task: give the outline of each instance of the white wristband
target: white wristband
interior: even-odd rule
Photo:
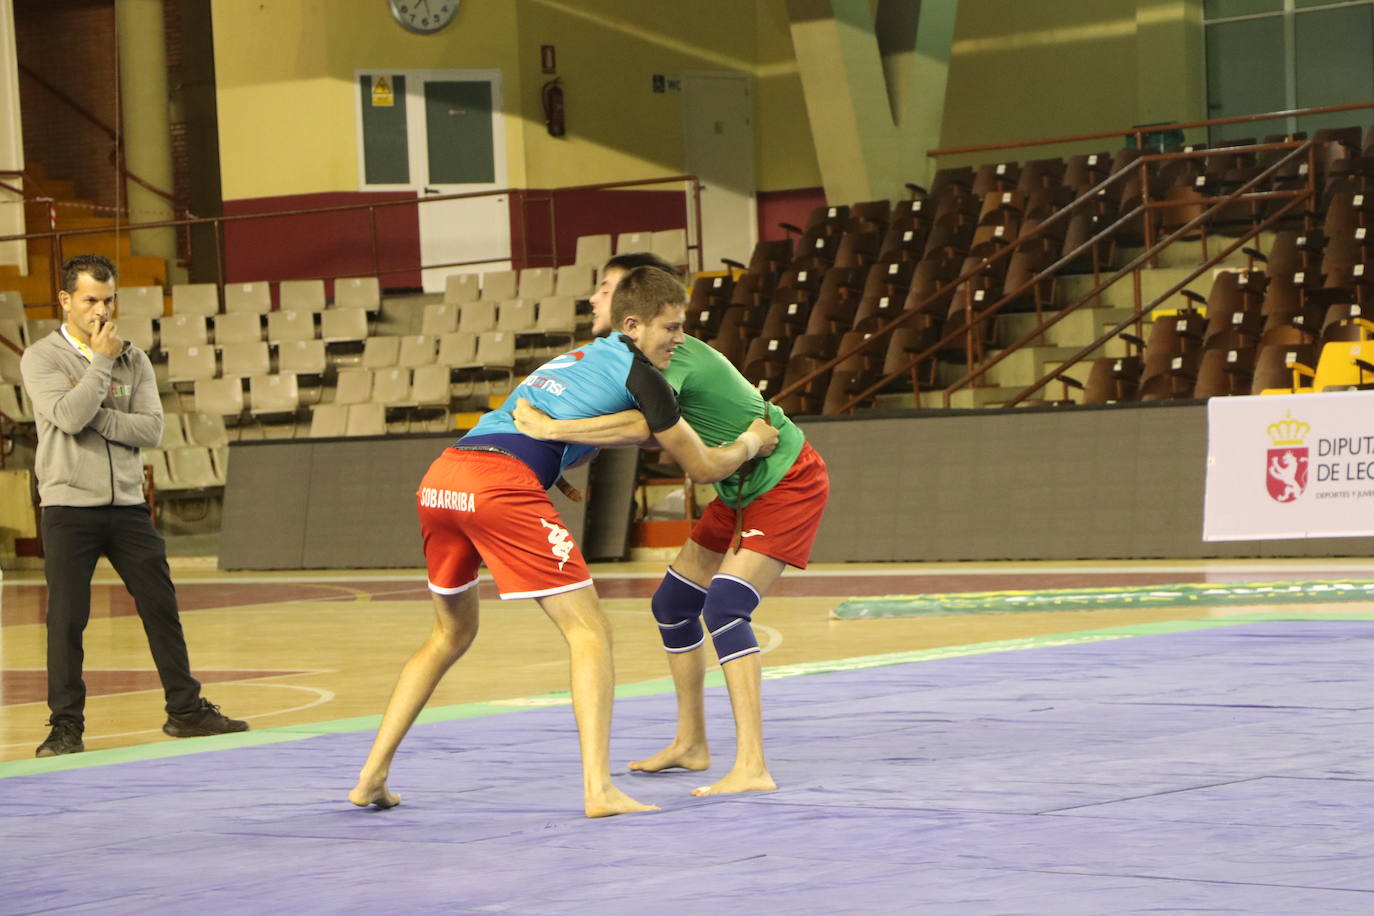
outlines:
[[[748,452],[746,460],[751,460],[757,455],[763,444],[762,439],[759,435],[751,430],[746,430],[737,437],[737,442],[744,444]]]

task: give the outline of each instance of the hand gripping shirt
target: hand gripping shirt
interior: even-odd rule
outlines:
[[[631,410],[641,410],[654,434],[674,426],[681,417],[675,394],[664,377],[634,345],[622,334],[613,334],[547,361],[516,386],[499,409],[485,414],[471,431],[456,442],[456,447],[489,446],[509,452],[529,465],[547,490],[564,470],[595,451],[595,447],[534,439],[521,434],[514,425],[513,412],[517,399],[522,397],[555,419],[580,419]]]
[[[743,507],[776,485],[796,461],[805,441],[804,434],[776,405],[769,404],[724,356],[704,342],[688,335],[676,349],[665,375],[676,394],[682,415],[707,446],[717,446],[734,441],[755,419],[763,416],[766,404],[770,423],[780,431],[779,445],[769,457],[753,462],[741,488],[738,472],[713,485],[723,502],[731,507]]]

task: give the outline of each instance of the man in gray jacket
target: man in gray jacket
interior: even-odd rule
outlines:
[[[116,270],[109,260],[99,255],[79,255],[64,263],[59,301],[66,319],[59,328],[24,351],[21,363],[23,382],[33,405],[38,434],[35,470],[42,508],[41,527],[47,585],[47,667],[51,733],[35,752],[40,757],[81,752],[84,726],[83,633],[90,615],[90,584],[99,556],[106,555],[135,601],[165,693],[168,718],[162,731],[177,738],[246,731],[248,723],[226,717],[200,694],[200,683],[192,676],[164,542],[154,527],[143,494],[142,447],[156,447],[161,437],[164,415],[148,355],[119,337],[114,320]]]

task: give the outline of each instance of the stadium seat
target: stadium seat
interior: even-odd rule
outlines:
[[[325,288],[323,279],[313,280],[290,280],[282,281],[278,284],[279,306],[280,310],[310,312],[320,312],[325,310]]]
[[[682,228],[655,231],[651,235],[648,250],[662,258],[680,272],[687,271],[689,264],[687,230]]]
[[[313,340],[287,341],[278,345],[278,372],[305,375],[323,376],[327,370],[327,365],[324,341],[313,338]]]
[[[400,344],[401,338],[397,336],[372,336],[365,339],[360,366],[365,369],[373,370],[397,365],[399,358]]]
[[[481,289],[481,296],[482,300],[494,303],[508,299],[515,298],[517,294],[518,279],[517,272],[512,270],[486,272],[482,274]]]
[[[164,353],[176,348],[195,346],[206,346],[208,342],[207,324],[205,316],[196,314],[173,314],[162,319],[159,323],[159,345]]]
[[[481,298],[481,279],[479,274],[473,273],[449,274],[445,280],[445,289],[443,302],[449,304],[459,304],[475,301]]]
[[[193,382],[199,379],[214,379],[217,374],[216,351],[205,343],[196,346],[174,347],[167,351],[168,358],[167,363],[168,380],[173,383],[186,382]]]
[[[408,405],[411,391],[411,369],[399,366],[377,370],[374,374],[373,388],[370,401],[390,407]]]
[[[516,298],[530,300],[536,300],[553,294],[555,283],[555,269],[550,267],[526,268],[520,271]]]
[[[371,399],[374,375],[372,370],[357,368],[347,368],[339,370],[336,382],[334,404],[349,405],[367,402]]]
[[[206,413],[197,411],[180,415],[183,419],[187,443],[209,448],[216,448],[226,445],[229,440],[227,429],[222,416],[216,413]]]
[[[368,338],[368,326],[367,313],[364,308],[343,306],[327,310],[320,315],[320,339],[327,344],[360,344]]]
[[[255,376],[249,379],[249,410],[251,415],[260,422],[265,417],[272,416],[286,419],[294,436],[294,420],[300,405],[299,391],[295,374],[267,374]]]
[[[312,410],[311,415],[311,421],[308,434],[310,438],[326,438],[341,437],[346,436],[349,407],[345,405],[333,404],[316,404]]]
[[[244,411],[244,393],[241,379],[203,378],[194,382],[194,410],[199,413],[211,414],[225,418],[238,418]]]
[[[600,264],[576,263],[558,267],[553,295],[577,298],[588,298],[594,293],[597,283],[597,274]]]
[[[574,264],[594,264],[598,269],[608,261],[612,254],[612,240],[609,234],[580,236],[576,242]]]
[[[165,413],[163,420],[163,430],[157,447],[164,450],[189,444],[183,424],[181,413]]]
[[[485,332],[495,330],[497,325],[497,302],[493,300],[484,300],[464,304],[461,311],[458,326],[459,331],[479,334]]]
[[[156,335],[152,318],[144,316],[127,315],[121,314],[117,322],[120,335],[151,356],[154,352],[156,341]]]
[[[379,403],[368,402],[347,406],[347,418],[345,435],[350,437],[359,436],[379,436],[387,434],[385,406]]]
[[[405,336],[400,339],[397,360],[394,368],[411,369],[420,366],[430,365],[435,362],[438,337],[422,334]]]
[[[361,308],[370,313],[380,312],[381,300],[379,280],[375,277],[338,278],[334,282],[334,295],[332,308]]]
[[[259,341],[250,343],[232,343],[224,345],[221,349],[221,376],[225,378],[246,378],[252,376],[265,375],[271,371],[270,355],[267,343]]]
[[[1315,377],[1315,347],[1310,344],[1292,345],[1260,345],[1256,358],[1250,394],[1293,393],[1311,392],[1312,387],[1302,383]]]
[[[504,301],[500,304],[498,312],[497,330],[508,332],[514,334],[528,334],[537,330],[537,316],[535,300],[521,298]]]
[[[441,336],[439,343],[439,349],[436,363],[449,369],[475,365],[478,339],[478,335],[468,332],[455,332]]]
[[[215,283],[199,283],[197,284],[174,284],[172,288],[172,315],[191,315],[210,316],[219,312],[219,290]]]
[[[118,315],[121,320],[130,317],[161,318],[164,314],[164,294],[161,286],[125,286],[118,289]],[[10,317],[1,311],[0,317]],[[19,318],[23,318],[22,309]]]
[[[264,282],[226,284],[224,291],[225,305],[225,312],[250,312],[258,314],[266,314],[271,311],[271,301],[269,284]],[[174,307],[174,313],[178,310]]]
[[[28,403],[27,397],[20,385],[12,384],[5,380],[0,386],[0,412],[15,422],[26,423],[33,422],[32,410]]]
[[[457,330],[460,309],[454,303],[439,303],[423,306],[420,333],[437,337]]]
[[[263,340],[263,326],[261,316],[255,313],[245,312],[219,314],[213,316],[214,344],[220,348],[228,344],[247,343],[256,343]]]
[[[1374,388],[1374,342],[1367,340],[1331,341],[1322,345],[1313,381],[1313,387],[1315,391],[1367,389]]]
[[[286,341],[315,339],[316,335],[315,322],[315,313],[307,311],[285,311],[279,310],[268,313],[267,338],[270,343],[277,344]],[[338,315],[341,310],[333,310],[330,315]]]

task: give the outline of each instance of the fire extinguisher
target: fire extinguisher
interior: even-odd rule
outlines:
[[[565,123],[564,94],[560,82],[560,78],[556,78],[542,85],[542,97],[547,129],[550,136],[559,137],[565,135]]]

